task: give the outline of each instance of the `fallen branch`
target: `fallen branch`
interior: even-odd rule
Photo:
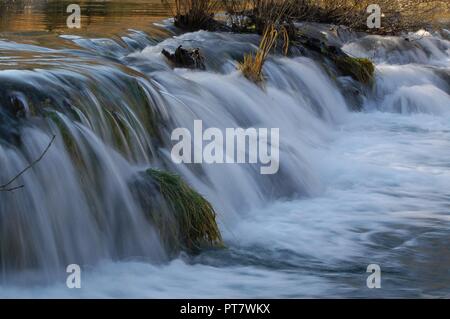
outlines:
[[[8,187],[13,183],[21,176],[25,173],[40,161],[45,155],[46,154],[53,143],[56,137],[55,134],[45,149],[39,157],[32,162],[20,172],[11,179],[5,184],[4,185],[0,185],[0,192],[9,192],[14,191],[18,189],[24,188],[24,185],[17,186],[15,187]]]

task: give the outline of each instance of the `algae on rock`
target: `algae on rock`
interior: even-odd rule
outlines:
[[[133,185],[133,192],[138,198],[149,219],[153,223],[157,230],[163,243],[170,254],[175,254],[181,250],[185,250],[191,253],[195,253],[204,248],[219,247],[223,247],[222,238],[216,220],[216,214],[213,207],[206,199],[193,189],[179,176],[175,174],[155,169],[149,169],[139,176],[141,177],[137,183]]]

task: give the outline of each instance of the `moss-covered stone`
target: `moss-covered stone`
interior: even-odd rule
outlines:
[[[343,74],[350,76],[356,80],[364,84],[369,84],[373,81],[375,69],[375,67],[371,60],[364,58],[356,58],[348,56],[336,56],[335,61],[336,65]]]
[[[216,248],[223,247],[223,243],[219,228],[216,222],[216,214],[213,207],[206,199],[193,189],[179,176],[175,174],[155,169],[150,169],[145,171],[140,182],[134,185],[134,192],[146,212],[148,217],[159,233],[162,241],[170,255],[175,254],[182,250],[192,253],[196,253],[205,248]]]
[[[164,49],[160,52],[176,67],[181,67],[193,69],[198,69],[205,70],[204,56],[200,52],[200,48],[190,49],[184,49],[181,44],[175,51],[173,54]]]

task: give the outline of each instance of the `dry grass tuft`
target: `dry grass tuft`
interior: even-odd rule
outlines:
[[[233,30],[239,32],[254,32],[259,34],[263,34],[267,25],[274,24],[277,26],[289,24],[292,20],[292,14],[294,11],[294,3],[289,0],[252,0],[248,1],[230,0],[222,0],[223,6],[228,15],[228,18]]]
[[[432,28],[442,27],[442,21],[450,22],[450,2],[443,0],[380,0],[374,1],[370,0],[259,0],[240,1],[236,0],[222,0],[224,6],[236,27],[236,31],[253,31],[261,34],[267,24],[272,23],[276,18],[286,21],[301,21],[327,23],[347,26],[359,31],[365,31],[382,34],[395,34],[407,31],[416,31],[422,28]],[[367,24],[367,19],[369,15],[366,11],[368,6],[374,3],[380,5],[382,12],[382,27],[378,29],[368,29]]]
[[[161,1],[168,6],[172,12],[174,19],[174,25],[184,30],[192,31],[201,30],[214,30],[218,24],[214,19],[214,13],[218,11],[220,5],[219,1],[209,0],[176,0],[173,2],[166,0]]]
[[[242,72],[245,77],[252,81],[256,83],[262,83],[264,79],[262,71],[263,65],[268,56],[270,52],[276,45],[277,40],[281,32],[284,41],[283,50],[287,55],[289,39],[286,29],[282,26],[278,31],[274,24],[270,24],[272,25],[267,26],[262,37],[258,50],[255,55],[251,54],[245,55],[243,62],[238,65],[238,69]]]

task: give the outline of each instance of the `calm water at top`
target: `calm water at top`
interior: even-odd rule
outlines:
[[[171,15],[171,9],[160,0],[110,0],[106,1],[98,0],[94,1],[88,0],[0,0],[0,38],[20,38],[21,42],[31,42],[46,43],[57,34],[72,34],[93,37],[110,37],[122,34],[129,29],[137,29],[155,34],[163,32],[153,24]],[[65,23],[69,15],[66,11],[67,6],[72,3],[80,5],[82,14],[81,29],[69,29]]]

